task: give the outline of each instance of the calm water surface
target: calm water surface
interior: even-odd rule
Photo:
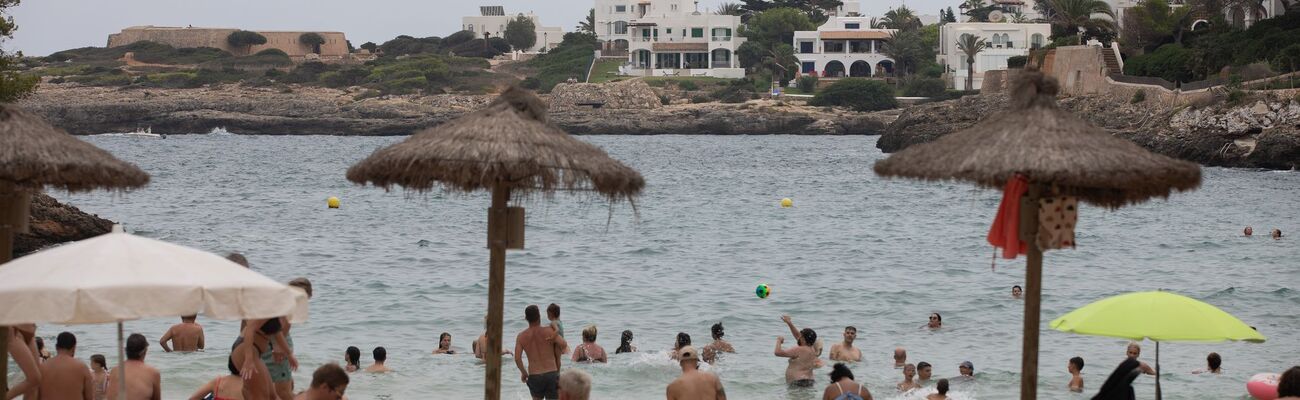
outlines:
[[[525,325],[522,310],[528,304],[560,303],[571,341],[587,323],[599,326],[599,343],[612,353],[622,329],[634,330],[640,353],[612,355],[610,365],[580,366],[595,377],[594,399],[658,399],[679,370],[664,353],[679,330],[705,344],[710,324],[721,321],[738,351],[710,368],[721,376],[732,399],[818,399],[830,368],[819,370],[816,392],[787,390],[783,381],[784,360],[772,356],[776,336],[789,335],[779,316],[790,313],[798,325],[815,328],[831,344],[845,325],[856,325],[865,360],[852,368],[878,398],[922,398],[928,391],[899,395],[892,387],[902,377],[889,361],[893,347],[906,346],[911,362],[930,361],[937,377],[955,376],[961,360],[973,361],[978,384],[953,387],[956,399],[1010,399],[1017,393],[1023,304],[1009,297],[1009,288],[1023,280],[1023,258],[990,268],[991,248],[983,241],[1000,196],[962,184],[881,180],[869,168],[881,155],[871,137],[585,137],[644,174],[649,184],[635,214],[626,203],[610,208],[601,200],[563,195],[523,200],[528,210],[527,249],[508,254],[506,346]],[[450,332],[462,353],[481,331],[486,304],[485,195],[410,194],[355,186],[344,179],[345,168],[397,138],[190,135],[150,141],[100,135],[86,139],[147,170],[154,177],[149,187],[127,194],[52,194],[78,207],[125,224],[130,232],[219,253],[243,251],[257,270],[281,282],[303,275],[316,283],[310,322],[294,328],[298,357],[306,367],[341,359],[347,345],[361,347],[367,365],[371,347],[386,346],[395,373],[381,376],[355,375],[348,392],[355,399],[482,398],[482,367],[470,355],[432,356],[440,332]],[[1300,233],[1300,173],[1206,168],[1204,186],[1195,192],[1113,212],[1086,206],[1080,214],[1077,250],[1049,252],[1045,259],[1040,398],[1084,399],[1066,392],[1068,358],[1081,355],[1089,395],[1124,357],[1125,341],[1060,333],[1046,328],[1049,320],[1097,299],[1130,291],[1166,289],[1210,302],[1254,325],[1269,338],[1266,343],[1166,344],[1160,349],[1166,399],[1245,399],[1244,382],[1256,372],[1279,372],[1300,362],[1300,246],[1293,237],[1277,241],[1265,237],[1271,228]],[[211,352],[167,355],[154,345],[146,360],[164,370],[164,399],[182,398],[221,373],[238,323],[202,319]],[[65,328],[80,336],[79,357],[113,353],[113,326],[47,326],[38,332],[49,339]],[[127,329],[156,341],[173,320],[128,322]],[[506,398],[527,399],[527,391],[508,358],[504,375]],[[1224,356],[1223,376],[1191,376],[1211,350]],[[935,332],[920,329],[931,311],[943,314],[945,327]],[[1136,383],[1143,398],[1153,397],[1153,378],[1143,376]],[[774,295],[763,301],[752,294],[756,283],[770,283]],[[310,381],[309,368],[294,375],[300,389]],[[329,195],[342,198],[342,209],[325,209]],[[1254,225],[1257,237],[1241,237],[1244,225]],[[1154,347],[1148,342],[1142,358],[1154,362]],[[779,208],[781,197],[793,198],[795,208]]]

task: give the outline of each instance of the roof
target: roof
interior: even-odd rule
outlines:
[[[820,32],[820,38],[824,40],[829,39],[837,40],[852,39],[858,40],[881,39],[888,39],[890,35],[888,31],[878,30],[868,30],[864,31],[826,31]]]
[[[653,43],[652,48],[653,51],[697,51],[708,52],[708,43]]]
[[[480,6],[481,16],[504,16],[504,6]]]

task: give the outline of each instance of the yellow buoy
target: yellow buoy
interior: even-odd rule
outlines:
[[[793,205],[793,200],[789,198],[784,198],[780,200],[781,207],[786,208],[792,207]]]
[[[328,208],[335,209],[339,208],[340,206],[340,199],[337,197],[330,196],[327,200]]]

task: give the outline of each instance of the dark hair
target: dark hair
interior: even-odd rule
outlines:
[[[1081,371],[1084,367],[1085,363],[1083,358],[1077,356],[1070,359],[1069,358],[1069,363],[1076,366],[1077,369]]]
[[[1021,289],[1023,292],[1023,288],[1019,285],[1013,285],[1012,289]]]
[[[38,336],[34,338],[35,343],[38,349],[42,350],[45,348],[45,344],[43,338],[42,338]]]
[[[940,314],[936,312],[937,313],[932,313],[936,318],[937,321],[942,322],[942,318]]]
[[[855,333],[858,331],[856,327],[852,326],[846,326],[845,328],[846,332],[847,330],[851,330]]]
[[[1294,366],[1282,374],[1278,381],[1277,389],[1279,397],[1300,396],[1300,366]]]
[[[831,383],[835,383],[846,377],[851,380],[855,379],[853,374],[851,370],[843,363],[837,363],[833,365],[832,371],[829,373]]]
[[[107,368],[106,359],[102,354],[93,354],[90,358],[92,365],[98,364]]]
[[[186,316],[182,316],[181,318],[183,322],[192,322],[196,320],[197,316],[198,315],[190,315]]]
[[[233,361],[233,357],[229,356],[228,357],[228,369],[231,375],[239,376],[240,372],[238,368],[234,363]]]
[[[711,330],[712,336],[715,340],[719,339],[724,336],[724,328],[721,322],[712,325]]]
[[[126,339],[125,352],[128,360],[141,360],[148,346],[148,340],[142,335],[137,333],[133,333]]]
[[[386,361],[386,349],[381,346],[374,349],[373,348],[372,355],[376,362],[382,362]]]
[[[1131,383],[1137,376],[1141,374],[1140,363],[1134,359],[1130,358],[1125,358],[1108,377],[1099,390],[1097,394],[1093,399],[1133,399],[1135,396]]]
[[[949,389],[949,383],[947,379],[939,379],[936,384],[936,388],[939,394],[946,394]]]
[[[814,346],[817,338],[815,331],[810,328],[803,328],[800,332],[804,340],[805,345],[810,346]]]
[[[535,305],[530,305],[525,308],[525,315],[526,321],[530,323],[540,323],[540,315],[538,307]]]
[[[931,364],[927,362],[919,362],[916,366],[918,371],[925,368],[932,368]]]
[[[1215,352],[1211,352],[1207,357],[1208,365],[1212,372],[1219,370],[1222,362],[1221,356]]]
[[[232,252],[226,256],[227,259],[240,265],[251,269],[251,267],[246,257],[241,254],[236,252]]]
[[[448,332],[442,332],[439,337],[439,348],[441,348],[441,344],[442,340],[451,336]]]
[[[560,318],[560,306],[554,303],[550,303],[547,308],[547,316],[553,318]]]
[[[55,348],[59,350],[69,350],[73,349],[76,345],[77,341],[75,335],[69,332],[64,331],[57,335]]]
[[[631,342],[633,339],[633,332],[629,330],[624,330],[621,335],[620,346],[616,350],[616,354],[628,352],[632,352],[631,346]]]
[[[279,317],[266,320],[259,329],[263,334],[268,335],[273,335],[280,332],[283,328],[280,321]]]
[[[327,363],[316,369],[312,376],[310,387],[315,388],[325,387],[329,389],[337,389],[349,383],[349,378],[346,372],[337,363]]]
[[[360,358],[360,349],[354,346],[350,346],[346,349],[345,353],[348,365],[355,366],[359,366]]]
[[[287,283],[288,287],[289,286],[297,287],[303,290],[310,299],[313,295],[313,287],[311,283],[307,278],[303,277],[299,277],[292,280]]]
[[[686,346],[691,345],[691,338],[687,333],[683,332],[679,332],[676,337],[675,350],[678,350]]]

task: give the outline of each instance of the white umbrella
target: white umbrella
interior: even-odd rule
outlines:
[[[119,361],[123,358],[122,343],[122,320],[202,314],[213,319],[261,319],[292,315],[294,320],[305,319],[306,294],[301,291],[279,283],[217,255],[186,247],[124,233],[116,226],[109,234],[43,251],[8,262],[0,270],[0,326],[35,323],[75,324],[118,323]]]

